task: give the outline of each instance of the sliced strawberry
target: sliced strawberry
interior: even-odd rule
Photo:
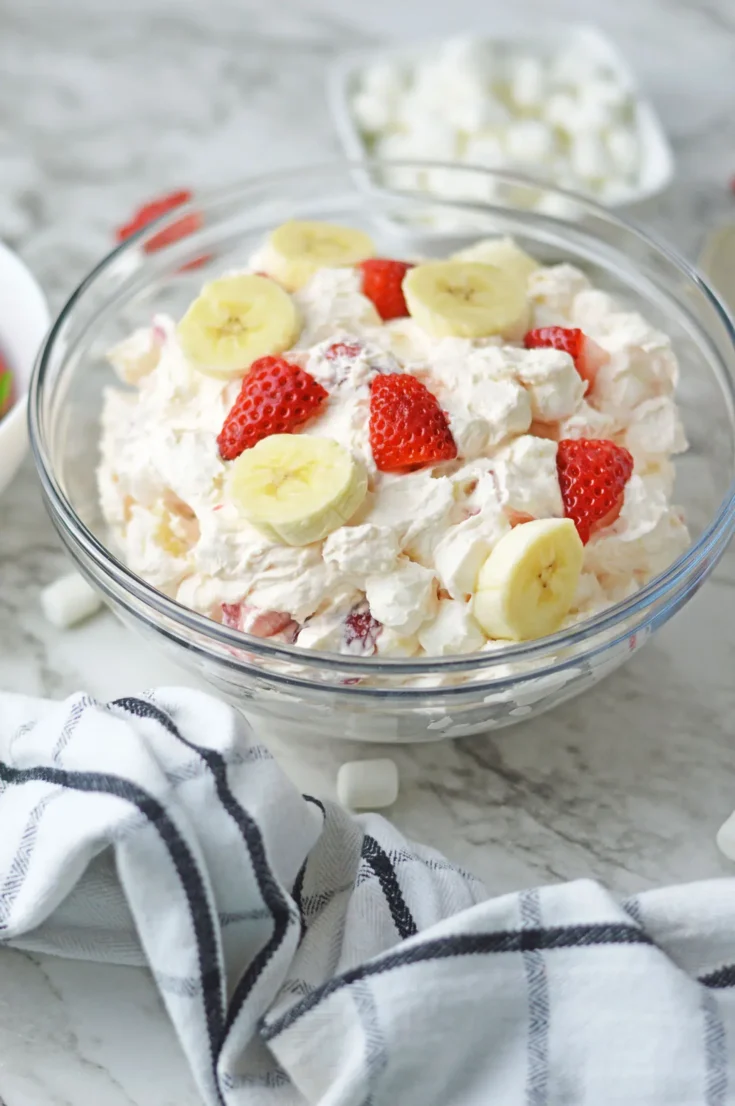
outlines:
[[[370,259],[360,263],[358,267],[362,273],[362,290],[364,295],[372,301],[383,321],[408,316],[408,310],[402,288],[402,283],[407,271],[413,267],[410,263],[385,259]]]
[[[232,460],[264,438],[274,434],[291,433],[315,414],[329,394],[313,377],[298,366],[279,358],[268,356],[255,361],[243,379],[240,392],[225,420],[222,430],[217,439],[220,455],[225,460]]]
[[[523,525],[529,522],[534,521],[534,517],[526,512],[520,511],[510,508],[505,511],[506,516],[511,527],[515,527],[519,525]]]
[[[415,469],[453,459],[457,456],[457,448],[446,417],[434,395],[416,378],[406,373],[376,375],[371,384],[369,431],[372,452],[377,468],[387,472]]]
[[[574,522],[582,542],[586,544],[596,531],[613,523],[619,515],[623,504],[625,487],[633,472],[633,459],[628,450],[609,440],[565,439],[559,442],[557,454],[557,469],[565,515]]]
[[[116,237],[119,242],[124,241],[157,219],[178,207],[190,202],[193,194],[188,190],[179,190],[142,205],[128,222],[116,230]]]
[[[147,253],[152,253],[165,247],[199,230],[203,224],[201,213],[194,212],[189,215],[183,217],[168,227],[155,234],[145,242],[143,250]],[[204,263],[208,259],[204,257],[188,263],[187,268],[191,268]]]
[[[224,625],[261,638],[269,638],[279,634],[290,633],[294,627],[298,630],[298,626],[288,613],[261,609],[243,603],[227,604],[223,603],[221,607],[222,615],[222,621]]]
[[[325,350],[324,355],[326,359],[331,361],[341,358],[353,358],[358,356],[363,346],[356,343],[339,342],[331,345]]]
[[[12,405],[13,399],[13,377],[10,369],[0,354],[0,419],[9,410]]]
[[[345,652],[352,654],[372,656],[375,652],[377,639],[382,629],[382,624],[372,617],[369,605],[365,602],[354,607],[345,620],[344,633]]]
[[[558,440],[558,424],[552,423],[546,423],[534,420],[530,425],[528,430],[528,434],[549,440]]]
[[[609,359],[609,354],[597,343],[578,328],[566,328],[558,326],[548,326],[529,331],[524,338],[524,343],[527,349],[538,348],[552,348],[569,353],[579,374],[591,387],[598,371]]]
[[[190,190],[179,190],[145,204],[138,209],[130,221],[116,230],[116,238],[119,243],[124,241],[157,219],[178,207],[190,202],[193,197]],[[199,230],[203,224],[201,213],[193,212],[154,235],[146,241],[143,248],[146,253],[153,253]],[[204,264],[209,258],[201,257],[190,262],[182,269],[192,269]]]

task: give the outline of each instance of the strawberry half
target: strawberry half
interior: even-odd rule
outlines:
[[[9,410],[12,405],[13,399],[13,376],[7,364],[0,354],[0,419]]]
[[[434,395],[416,378],[406,373],[376,375],[371,384],[369,432],[372,452],[377,468],[386,472],[407,470],[454,459],[457,455],[457,448],[446,417]]]
[[[538,348],[552,348],[569,353],[579,374],[589,387],[593,385],[597,372],[609,359],[609,354],[592,339],[587,336],[581,329],[556,326],[548,326],[529,331],[524,338],[524,344],[527,349]]]
[[[362,293],[371,300],[383,321],[406,316],[409,314],[402,288],[402,283],[407,271],[413,267],[410,263],[386,259],[370,259],[360,263],[358,267],[362,273]]]
[[[298,366],[276,357],[268,356],[255,361],[243,379],[240,392],[225,420],[222,430],[217,439],[220,455],[225,460],[234,460],[245,450],[254,446],[262,439],[274,434],[291,433],[315,414],[329,394],[313,377]]]
[[[566,439],[559,442],[557,454],[557,469],[565,516],[574,522],[582,542],[586,544],[596,531],[612,524],[618,517],[623,504],[625,486],[633,473],[633,459],[628,450],[608,440]]]

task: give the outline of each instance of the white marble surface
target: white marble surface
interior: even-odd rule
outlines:
[[[472,0],[442,4],[420,0],[347,0],[211,1],[128,0],[123,8],[95,0],[0,0],[0,234],[28,260],[56,308],[110,242],[110,229],[141,200],[170,186],[223,184],[254,171],[327,157],[337,151],[323,91],[324,68],[341,50],[396,37],[493,26],[497,6]],[[714,846],[715,829],[735,804],[734,718],[735,706],[735,554],[730,553],[706,588],[632,663],[582,698],[539,720],[490,737],[399,751],[403,790],[393,817],[407,833],[433,843],[480,874],[492,892],[583,875],[599,877],[619,892],[730,872]],[[0,951],[0,1099],[8,1106],[192,1106],[199,1101],[146,973],[27,956]],[[693,257],[706,228],[735,215],[727,180],[735,171],[735,8],[730,0],[557,0],[553,10],[563,17],[593,19],[614,35],[655,100],[675,146],[679,173],[670,193],[635,214]],[[104,697],[189,678],[136,641],[107,614],[79,630],[61,633],[44,624],[38,608],[38,590],[64,567],[64,556],[45,516],[29,464],[0,506],[0,686],[58,697],[81,687]],[[316,794],[332,795],[341,748],[280,746],[276,751],[300,785]],[[549,12],[549,0],[519,0],[514,11],[521,20]]]

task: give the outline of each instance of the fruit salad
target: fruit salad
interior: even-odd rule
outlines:
[[[120,554],[135,573],[188,608],[251,635],[310,649],[363,656],[410,658],[468,653],[544,636],[583,621],[628,596],[671,563],[690,543],[682,512],[672,503],[673,457],[687,446],[674,398],[678,366],[669,339],[567,264],[541,265],[509,239],[485,239],[446,259],[384,258],[364,231],[316,222],[289,222],[275,229],[244,268],[207,282],[179,321],[160,314],[108,353],[123,386],[107,389],[102,416],[99,488],[102,510]]]

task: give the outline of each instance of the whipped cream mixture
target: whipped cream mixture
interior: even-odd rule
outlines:
[[[609,439],[628,448],[635,462],[618,518],[595,533],[586,546],[577,595],[563,625],[573,625],[625,597],[669,565],[690,541],[680,510],[671,504],[674,471],[670,458],[687,447],[674,399],[678,365],[668,337],[591,285],[579,269],[563,264],[539,268],[528,277],[529,328],[554,324],[580,328],[609,355],[589,388],[569,353],[490,338],[434,337],[409,316],[382,323],[355,267],[321,268],[293,296],[302,322],[300,336],[283,357],[308,372],[329,394],[322,407],[297,433],[334,439],[363,464],[370,489],[356,515],[319,541],[297,547],[274,542],[245,520],[227,493],[228,462],[220,458],[216,439],[240,390],[241,378],[227,381],[198,372],[183,353],[174,319],[161,315],[110,352],[110,361],[126,387],[107,390],[102,417],[99,486],[103,514],[126,563],[134,572],[188,608],[245,631],[311,649],[394,657],[458,654],[498,647],[474,618],[472,600],[479,569],[498,541],[518,522],[564,516],[556,459],[559,439]],[[445,412],[457,449],[457,459],[406,473],[378,471],[372,455],[369,428],[371,381],[380,373],[410,373],[424,383]],[[248,272],[262,267],[257,255]]]

